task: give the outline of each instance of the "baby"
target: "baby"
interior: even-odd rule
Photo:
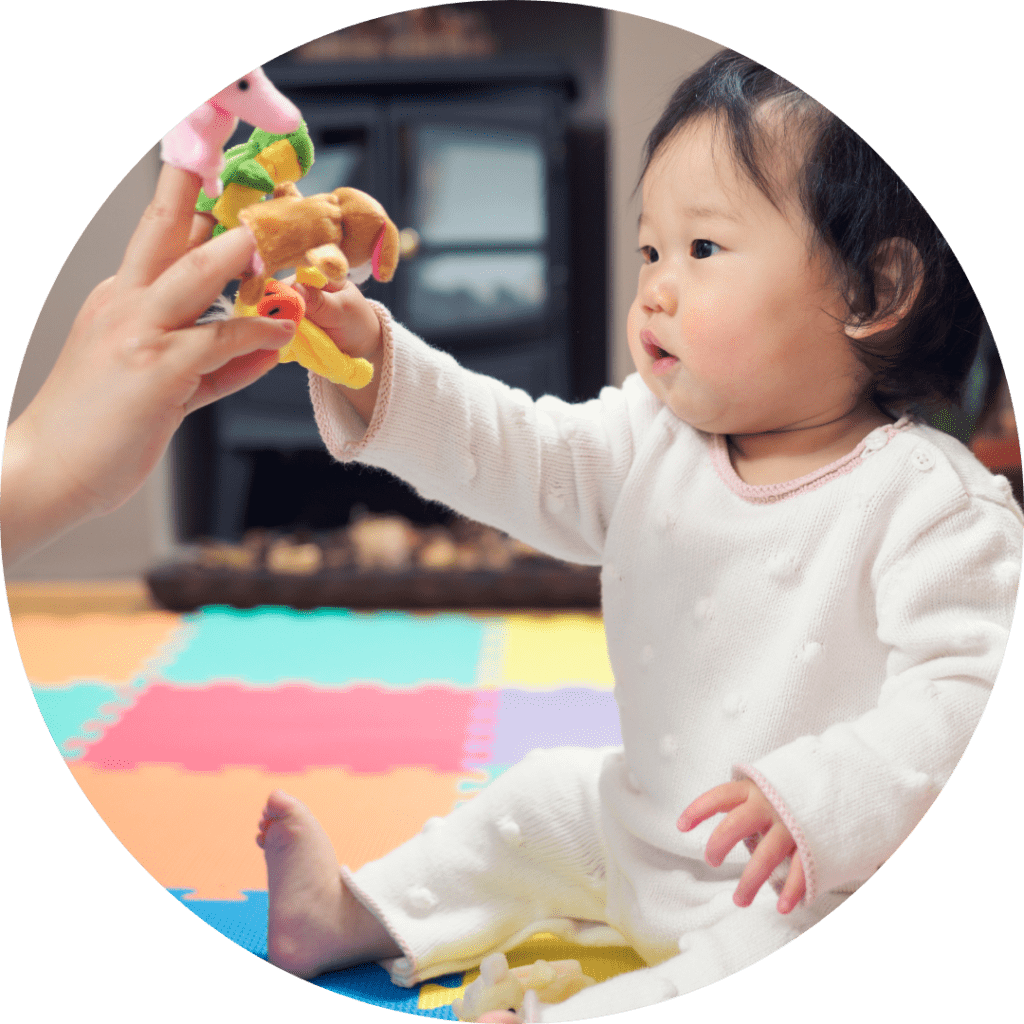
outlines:
[[[915,419],[914,409],[957,398],[974,356],[982,314],[966,278],[935,225],[887,165],[838,119],[780,77],[735,53],[723,51],[680,86],[648,139],[643,175],[639,282],[626,327],[636,374],[579,406],[527,395],[474,373],[421,342],[351,286],[308,296],[307,314],[345,351],[375,363],[374,383],[356,392],[310,378],[316,420],[332,455],[389,469],[432,498],[563,559],[601,565],[606,634],[621,719],[622,748],[536,751],[473,799],[393,852],[353,873],[338,866],[330,842],[307,808],[283,792],[271,793],[258,832],[269,870],[269,959],[299,976],[378,959],[402,986],[470,967],[542,930],[584,943],[627,942],[650,964],[539,1010],[540,1020],[582,1019],[651,1004],[711,983],[767,955],[823,918],[868,878],[906,838],[941,790],[975,728],[1000,665],[1020,575],[1023,520],[1006,481],[987,472],[960,443]]]

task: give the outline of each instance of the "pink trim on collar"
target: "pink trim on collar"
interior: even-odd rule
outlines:
[[[909,416],[903,416],[896,422],[873,430],[850,452],[833,462],[799,478],[774,484],[756,485],[746,483],[736,473],[729,456],[727,439],[725,435],[712,435],[710,449],[711,461],[719,477],[730,490],[744,500],[759,504],[769,504],[819,488],[832,480],[851,472],[860,465],[866,449],[873,450],[867,442],[880,431],[884,431],[887,443],[895,435],[913,425],[913,419]]]

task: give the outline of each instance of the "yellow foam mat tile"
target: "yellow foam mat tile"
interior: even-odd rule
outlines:
[[[29,681],[38,687],[66,685],[71,682],[88,680],[118,686],[128,685],[184,627],[181,616],[169,612],[149,611],[128,616],[115,614],[84,614],[64,616],[47,614],[26,614],[13,616],[14,632]]]
[[[340,863],[355,869],[411,838],[429,817],[447,815],[462,795],[456,788],[461,775],[437,773],[429,769],[403,768],[381,775],[358,775],[339,768],[320,768],[297,774],[275,774],[240,766],[213,773],[192,773],[170,765],[142,765],[132,771],[109,771],[86,764],[69,764],[69,769],[99,814],[124,846],[163,887],[194,889],[191,898],[209,900],[241,899],[244,889],[266,890],[264,857],[255,840],[259,818],[268,793],[279,787],[307,804],[330,836]]]
[[[603,622],[599,614],[576,613],[543,615],[534,613],[527,615],[508,615],[502,623],[500,685],[509,687],[545,689],[580,684],[603,690],[611,690],[615,684],[606,649]]]

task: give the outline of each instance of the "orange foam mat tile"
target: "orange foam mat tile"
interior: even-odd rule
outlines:
[[[85,764],[69,764],[69,769],[101,817],[130,853],[163,887],[194,890],[190,898],[208,900],[243,899],[243,890],[266,889],[266,875],[262,853],[255,842],[258,821],[268,792],[279,787],[308,804],[331,838],[339,861],[354,869],[390,850],[418,832],[428,817],[445,815],[466,796],[457,789],[462,775],[437,773],[423,768],[400,768],[383,775],[354,775],[341,768],[319,768],[296,774],[274,774],[247,767],[235,767],[212,773],[188,772],[170,765],[143,765],[131,771],[109,771]]]
[[[28,679],[36,687],[62,685],[83,680],[102,682],[115,686],[127,686],[187,628],[179,614],[151,610],[129,616],[113,614],[80,614],[65,616],[46,614],[26,614],[13,616],[14,632]]]

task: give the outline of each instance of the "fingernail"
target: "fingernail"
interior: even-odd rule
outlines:
[[[689,830],[691,826],[690,827],[689,821],[685,813],[677,820],[677,827],[679,830],[684,832]]]
[[[280,318],[260,318],[262,322],[271,326],[275,332],[285,336],[290,336],[294,334],[296,329],[296,325],[294,321],[290,319],[281,319]]]

